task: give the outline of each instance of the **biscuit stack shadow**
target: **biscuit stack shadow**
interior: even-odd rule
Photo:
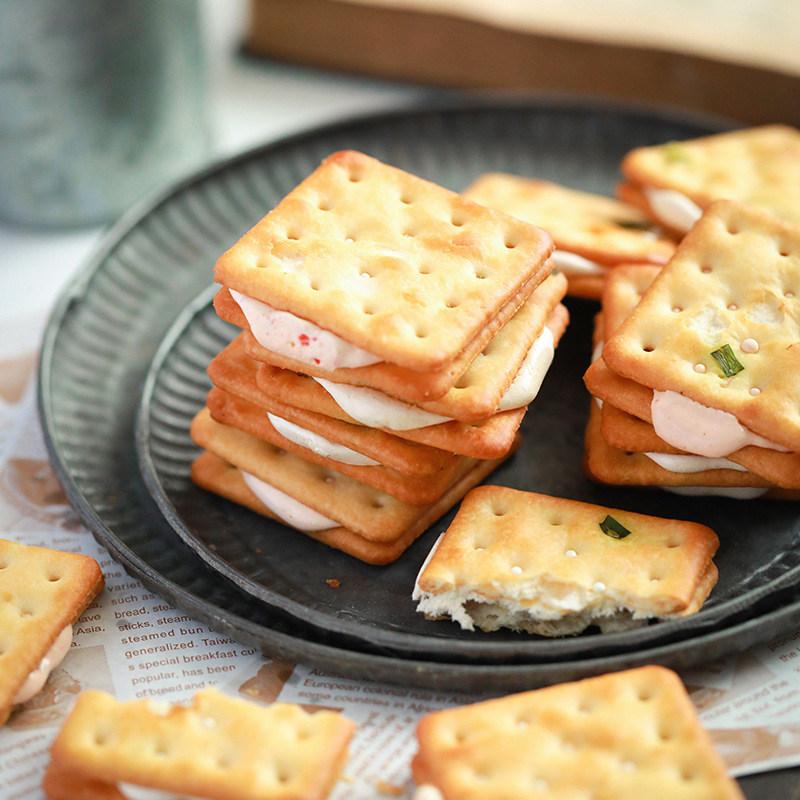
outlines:
[[[220,259],[214,274],[222,286],[214,301],[218,315],[243,330],[208,366],[214,387],[192,425],[192,439],[206,451],[194,463],[191,476],[198,485],[293,527],[326,544],[375,565],[394,561],[414,540],[514,451],[519,442],[519,425],[546,372],[569,318],[563,304],[566,278],[551,272],[552,241],[546,232],[357,152],[342,152],[330,157]]]
[[[608,279],[595,329],[595,359],[583,378],[593,398],[586,434],[585,471],[596,480],[612,484],[658,486],[689,494],[719,494],[743,498],[762,496],[795,499],[800,485],[800,429],[797,349],[800,338],[800,308],[796,294],[800,286],[800,229],[767,213],[732,201],[716,201],[707,209],[662,271],[640,266],[618,267]]]

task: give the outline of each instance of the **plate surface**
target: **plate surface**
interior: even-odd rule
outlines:
[[[278,656],[310,661],[345,673],[429,685],[478,682],[491,673],[498,690],[559,680],[656,659],[676,666],[729,653],[778,632],[797,619],[793,586],[800,557],[800,517],[792,504],[685,499],[663,493],[597,487],[583,479],[579,466],[587,398],[579,376],[588,360],[591,304],[572,303],[573,321],[542,391],[525,420],[526,448],[491,478],[507,485],[660,514],[700,519],[721,531],[720,582],[703,615],[688,625],[671,623],[619,636],[546,641],[511,634],[466,636],[451,622],[430,623],[417,616],[408,598],[410,581],[432,540],[427,533],[395,566],[371,568],[212,497],[197,497],[183,481],[190,448],[179,426],[169,448],[147,444],[165,500],[177,510],[175,520],[207,541],[190,548],[164,516],[141,477],[134,444],[138,405],[154,355],[180,313],[209,285],[214,260],[330,152],[352,147],[457,190],[488,169],[540,176],[589,190],[612,193],[621,156],[634,146],[706,133],[710,126],[657,113],[552,101],[411,110],[339,124],[273,144],[213,167],[123,218],[59,303],[46,334],[41,364],[40,405],[45,435],[55,467],[72,502],[97,537],[127,569],[160,594],[216,628]],[[152,379],[153,396],[145,409],[153,420],[157,403],[168,402],[177,418],[186,419],[202,400],[204,369],[210,352],[229,334],[216,328],[202,300],[174,327]],[[211,542],[208,522],[240,522],[252,533]],[[321,573],[339,579],[343,588],[320,592]],[[273,561],[256,552],[256,541],[263,551],[283,554]],[[273,594],[262,597],[258,584]]]

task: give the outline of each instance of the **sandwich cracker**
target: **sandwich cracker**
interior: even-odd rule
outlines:
[[[116,788],[121,783],[214,800],[321,800],[328,796],[343,767],[355,724],[335,712],[325,711],[309,714],[295,704],[277,703],[266,707],[238,698],[228,697],[212,687],[197,692],[190,705],[160,706],[148,700],[119,701],[102,691],[83,692],[54,742],[44,787],[49,800],[107,800],[124,797]]]
[[[537,797],[560,800],[588,797],[638,800],[745,800],[701,723],[684,687],[676,673],[659,666],[647,666],[427,714],[417,726],[418,749],[411,766],[417,786],[433,785],[446,800],[484,800],[498,796],[508,800],[530,800]]]
[[[414,370],[436,370],[453,360],[526,284],[529,293],[552,269],[547,262],[553,240],[541,229],[480,205],[446,189],[360,153],[347,151],[333,154],[218,260],[214,274],[218,282],[277,308],[295,314],[392,363]]]
[[[104,586],[104,580],[99,565],[92,557],[20,544],[0,538],[0,724],[4,723],[12,710],[15,696],[31,672],[35,670],[63,630],[74,623]]]

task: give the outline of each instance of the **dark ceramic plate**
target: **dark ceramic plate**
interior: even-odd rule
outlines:
[[[653,112],[551,100],[410,110],[334,125],[261,148],[208,169],[124,217],[59,302],[46,334],[40,370],[40,411],[51,458],[72,503],[101,542],[132,573],[163,596],[216,629],[263,648],[265,652],[349,674],[416,684],[479,686],[490,673],[498,690],[544,683],[651,661],[679,666],[724,655],[782,631],[800,618],[793,587],[798,569],[800,518],[792,504],[681,499],[667,494],[593,486],[582,478],[579,465],[586,401],[579,376],[588,357],[590,304],[572,304],[573,322],[542,392],[525,420],[528,445],[491,479],[508,485],[656,513],[700,519],[721,531],[720,582],[702,617],[622,635],[549,641],[511,635],[466,636],[451,623],[427,623],[416,615],[407,597],[412,577],[432,539],[429,532],[396,564],[385,568],[368,567],[190,487],[184,477],[191,450],[184,423],[201,401],[204,364],[230,332],[216,325],[204,299],[174,326],[157,365],[150,370],[156,351],[182,311],[209,285],[214,259],[332,151],[353,147],[457,190],[488,169],[536,175],[594,191],[612,193],[620,157],[633,146],[698,135],[714,129],[710,124]],[[150,428],[143,438],[157,468],[149,488],[141,478],[135,446],[137,412],[148,372],[153,382],[146,415],[149,427],[165,403],[182,423],[172,431]],[[340,579],[339,591],[320,584],[322,576]],[[264,552],[281,552],[280,560],[256,553],[256,540]],[[236,536],[216,537],[211,528],[217,525]],[[157,505],[149,490],[164,491]]]

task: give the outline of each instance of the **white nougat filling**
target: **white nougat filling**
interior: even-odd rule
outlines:
[[[721,468],[747,472],[746,468],[725,458],[709,458],[703,456],[645,452],[646,456],[663,468],[671,472],[686,474],[702,472]]]
[[[332,442],[322,436],[268,412],[268,417],[274,428],[287,439],[319,455],[344,464],[364,466],[378,466],[380,462],[340,444]]]
[[[661,223],[683,233],[687,233],[702,215],[702,209],[689,198],[683,194],[674,190],[645,187],[643,191],[652,212]]]
[[[328,370],[332,370],[341,367],[355,368],[380,363],[383,359],[344,340],[337,335],[291,313],[273,308],[267,304],[231,289],[230,294],[240,307],[256,340],[266,349],[292,359]]]
[[[12,699],[12,705],[18,705],[26,702],[40,692],[52,671],[58,666],[66,655],[70,648],[73,632],[71,625],[67,625],[59,634],[36,668],[29,674]]]
[[[725,457],[748,445],[754,445],[782,452],[790,452],[785,448],[754,433],[743,427],[734,415],[719,409],[711,408],[673,391],[654,391],[651,406],[652,423],[656,433],[662,440],[685,452],[712,458]]]
[[[118,782],[116,785],[118,791],[128,800],[208,800],[208,796],[202,796],[182,794],[178,794],[168,791],[141,786],[125,782]]]
[[[561,270],[567,278],[582,276],[605,275],[608,271],[608,267],[571,252],[556,249],[552,254],[551,257],[555,267]]]
[[[278,517],[296,529],[304,531],[316,531],[325,530],[339,526],[339,524],[249,473],[240,471],[248,487],[264,505]]]
[[[452,420],[452,418],[436,414],[398,400],[371,388],[335,383],[326,379],[314,378],[327,391],[342,410],[359,423],[368,427],[400,431],[427,427]],[[533,343],[512,382],[507,388],[496,410],[501,411],[524,407],[535,399],[554,357],[555,347],[553,334],[547,326]]]

